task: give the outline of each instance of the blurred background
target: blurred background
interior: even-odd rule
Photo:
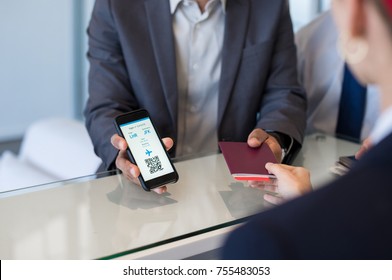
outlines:
[[[82,111],[87,97],[87,81],[88,63],[86,58],[87,44],[86,30],[95,0],[0,0],[0,147],[0,156],[5,149],[17,153],[26,130],[32,123],[43,119],[57,117],[83,121]],[[329,8],[330,0],[290,0],[290,7],[295,31],[307,23],[324,10]]]

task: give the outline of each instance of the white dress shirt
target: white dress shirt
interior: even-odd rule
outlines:
[[[178,89],[179,93],[178,136],[176,152],[176,157],[198,153],[216,152],[218,148],[217,143],[217,117],[219,86],[221,71],[221,56],[223,43],[226,0],[209,0],[202,14],[195,0],[170,0],[171,12],[173,16],[173,28],[175,40]]]
[[[334,135],[336,129],[343,78],[344,62],[338,53],[337,49],[338,33],[332,17],[330,11],[327,11],[297,32],[295,40],[296,40],[298,57],[298,69],[300,82],[305,89],[308,99],[307,124],[307,133],[322,132],[329,134]],[[365,114],[361,134],[362,140],[368,137],[380,113],[380,100],[379,93],[375,86],[367,86],[367,96]]]

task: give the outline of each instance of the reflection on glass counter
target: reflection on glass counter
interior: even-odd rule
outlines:
[[[146,192],[140,187],[129,182],[120,174],[105,174],[88,176],[75,179],[8,192],[0,193],[0,222],[2,226],[0,233],[0,259],[70,259],[133,258],[134,254],[166,246],[176,247],[178,242],[198,237],[198,243],[206,233],[213,233],[243,222],[254,213],[273,207],[263,200],[263,192],[249,187],[246,182],[235,181],[230,174],[222,155],[216,154],[175,162],[180,178],[177,184],[168,186],[168,192],[162,195],[151,192]],[[340,156],[354,153],[358,149],[358,145],[322,135],[314,135],[306,138],[303,148],[294,163],[311,169],[313,184],[319,186],[335,177],[328,170]]]

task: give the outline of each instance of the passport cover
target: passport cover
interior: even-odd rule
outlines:
[[[266,162],[278,163],[268,144],[263,144],[257,148],[250,148],[246,142],[218,142],[219,146],[222,152],[230,172],[235,179],[239,180],[263,181],[277,178],[273,175],[269,174],[265,167]]]

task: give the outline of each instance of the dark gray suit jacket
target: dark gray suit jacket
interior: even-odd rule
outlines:
[[[254,217],[247,223],[234,231],[227,240],[223,252],[223,258],[228,259],[358,259],[392,259],[392,187],[390,182],[392,167],[392,133],[362,157],[360,161],[347,174],[331,184],[316,191],[268,211],[261,213]]]
[[[110,136],[116,132],[112,120],[116,115],[140,108],[144,108],[148,110],[162,137],[172,137],[176,143],[177,133],[177,107],[178,95],[176,73],[175,50],[169,0],[96,0],[91,21],[88,29],[89,43],[88,57],[90,62],[89,83],[89,97],[85,111],[86,124],[98,156],[102,158],[106,169],[112,168],[117,152],[110,144]],[[218,106],[218,139],[230,141],[245,141],[252,130],[257,127],[284,133],[294,138],[298,144],[302,142],[306,116],[306,102],[303,89],[298,85],[296,67],[296,53],[290,16],[286,0],[227,0],[221,75]],[[172,155],[176,152],[174,147]]]

